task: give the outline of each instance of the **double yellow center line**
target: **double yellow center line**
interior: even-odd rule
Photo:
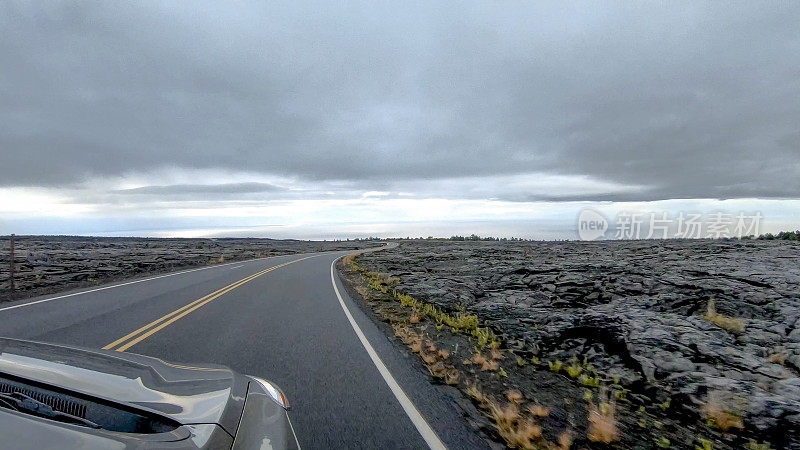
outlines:
[[[103,349],[114,349],[117,351],[124,351],[192,312],[209,303],[217,298],[258,277],[272,271],[285,266],[317,256],[313,255],[271,267],[235,282],[169,313],[150,323],[118,339],[103,347]]]

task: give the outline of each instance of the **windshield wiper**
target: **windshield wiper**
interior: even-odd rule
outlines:
[[[5,404],[20,412],[25,412],[45,417],[53,420],[81,425],[93,428],[101,428],[101,426],[89,420],[53,409],[51,406],[46,404],[20,392],[14,392],[10,394],[0,393],[0,404]]]

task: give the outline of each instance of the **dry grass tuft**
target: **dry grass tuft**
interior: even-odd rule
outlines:
[[[504,359],[502,353],[499,349],[492,347],[490,350],[490,358],[496,360]]]
[[[768,361],[775,364],[784,365],[785,361],[788,356],[788,354],[784,348],[778,348],[768,357]]]
[[[439,361],[428,365],[428,369],[434,377],[441,378],[445,377],[447,369],[443,362]]]
[[[609,443],[618,439],[618,434],[617,425],[615,417],[615,403],[602,403],[599,408],[590,402],[588,406],[588,419],[589,425],[587,433],[587,438],[591,441],[596,442]]]
[[[477,353],[473,356],[472,361],[473,363],[478,365],[482,365],[488,361],[488,359],[480,353]]]
[[[744,425],[741,415],[733,405],[733,399],[730,395],[726,395],[723,392],[715,391],[710,393],[706,404],[702,408],[706,415],[708,425],[726,432],[730,430],[744,430]]]
[[[460,376],[459,371],[452,366],[445,371],[444,378],[445,383],[449,385],[454,385],[458,383]]]
[[[486,395],[478,388],[476,383],[470,383],[467,388],[467,393],[479,403],[481,407],[487,410],[490,417],[494,422],[499,434],[504,438],[509,446],[515,448],[534,448],[533,440],[541,436],[541,428],[536,424],[527,420],[523,420],[515,400],[521,400],[522,396],[519,392],[513,391],[509,391],[506,396],[513,401],[505,406],[502,406]]]
[[[514,404],[519,405],[524,399],[524,397],[519,391],[515,390],[511,390],[506,392],[506,396],[509,401]]]
[[[437,354],[433,353],[430,353],[420,352],[420,355],[424,362],[428,365],[434,364],[434,363],[438,361],[438,359]]]
[[[421,352],[424,344],[424,339],[422,335],[415,332],[411,330],[408,326],[402,325],[394,325],[395,335],[400,338],[403,343],[408,346],[416,353]]]
[[[489,417],[494,423],[498,433],[505,440],[508,447],[524,449],[549,448],[560,448],[567,450],[572,441],[569,436],[569,444],[565,447],[559,447],[543,439],[541,426],[537,423],[534,416],[527,416],[520,413],[519,405],[523,400],[522,394],[515,390],[507,391],[506,396],[511,402],[505,405],[501,405],[480,390],[475,382],[467,383],[466,393],[478,402],[481,408],[487,411]]]
[[[409,345],[411,336],[413,333],[408,327],[395,325],[394,328],[396,336],[402,340],[404,344]]]
[[[342,260],[343,265],[348,267],[351,266],[356,254],[349,254],[351,255],[346,255]]]
[[[416,324],[420,323],[421,319],[421,316],[415,313],[414,314],[413,313],[409,319],[409,322],[412,324]]]
[[[564,431],[559,435],[558,440],[558,448],[561,450],[569,450],[572,444],[572,434],[568,431]]]
[[[486,395],[481,391],[476,382],[468,382],[465,392],[472,398],[482,405],[486,404],[488,399]]]
[[[742,319],[726,316],[716,312],[715,303],[714,299],[710,298],[707,305],[707,312],[702,316],[707,320],[722,328],[737,334],[744,332],[744,324]]]
[[[550,408],[545,407],[538,405],[534,405],[530,407],[529,406],[529,410],[534,416],[541,417],[545,417],[549,415],[550,409]]]
[[[498,428],[510,429],[520,419],[520,415],[518,407],[515,404],[511,403],[505,406],[501,406],[493,401],[489,399],[488,407],[491,414],[495,421]]]
[[[437,378],[442,378],[446,384],[453,385],[458,384],[460,373],[455,367],[446,365],[443,360],[450,356],[450,352],[446,350],[438,350],[434,342],[415,332],[409,326],[402,324],[393,325],[397,337],[415,353],[418,353],[421,358],[425,363],[431,375]],[[466,365],[470,361],[465,361]]]
[[[530,449],[538,448],[536,441],[542,436],[542,427],[530,420],[520,421],[514,428],[509,429],[504,437],[511,448]]]
[[[481,369],[483,371],[497,371],[499,368],[499,364],[497,361],[493,360],[487,360],[482,364]]]
[[[481,366],[481,370],[486,371],[495,371],[499,369],[499,362],[495,359],[490,359],[480,353],[476,353],[471,359],[471,363]],[[470,359],[464,362],[469,363]]]
[[[507,443],[509,447],[515,448],[530,449],[536,448],[536,441],[542,436],[542,428],[530,418],[523,418],[520,414],[517,404],[511,403],[505,406],[501,406],[489,399],[487,406],[490,414],[495,423],[498,432]]]
[[[368,298],[368,290],[364,287],[360,285],[356,285],[355,288],[356,290],[362,298]]]

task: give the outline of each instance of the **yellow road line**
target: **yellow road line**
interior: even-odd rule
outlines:
[[[213,296],[219,296],[237,287],[247,281],[250,281],[252,276],[218,290],[211,294],[207,295],[184,306],[130,333],[103,347],[103,349],[109,349],[129,339],[167,319],[188,309],[195,305],[208,299]],[[260,275],[267,272],[266,271],[257,273],[256,275]]]
[[[260,276],[277,269],[306,259],[312,258],[319,255],[313,255],[271,267],[244,278],[209,294],[157,319],[138,329],[118,339],[103,347],[103,349],[111,349],[124,342],[126,342],[115,350],[118,351],[123,351],[140,342],[155,333],[215,299]]]
[[[238,285],[266,272],[267,271],[262,271],[233,283],[188,304],[132,332],[103,347],[103,349],[109,349],[147,329],[159,322],[166,319],[187,309],[198,303],[202,302],[211,296],[222,292],[232,287],[238,287]]]

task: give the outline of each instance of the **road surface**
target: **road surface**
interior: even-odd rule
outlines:
[[[481,448],[486,446],[470,431],[447,396],[434,387],[380,331],[348,295],[332,269],[334,261],[350,252],[328,252],[291,255],[225,264],[8,303],[0,303],[0,336],[112,349],[149,355],[175,362],[207,362],[225,364],[237,371],[273,380],[284,390],[292,405],[291,417],[302,448],[439,448]]]

